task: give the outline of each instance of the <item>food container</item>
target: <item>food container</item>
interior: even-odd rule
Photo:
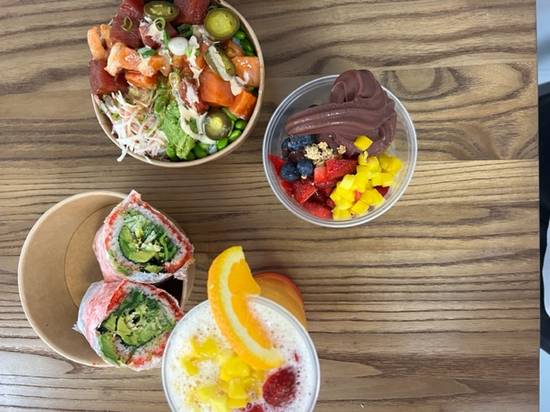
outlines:
[[[95,191],[80,194],[70,197],[53,206],[41,216],[30,231],[22,248],[18,269],[18,282],[20,298],[26,316],[37,335],[56,352],[72,361],[90,366],[110,366],[100,359],[90,347],[84,336],[72,329],[77,319],[80,301],[91,283],[102,279],[102,275],[92,247],[95,234],[112,208],[125,198],[126,194],[104,191]],[[194,271],[191,267],[189,281],[184,289],[181,284],[159,285],[175,295],[182,304],[186,301],[191,289]]]
[[[128,155],[143,162],[157,166],[171,168],[182,168],[195,166],[219,159],[227,155],[242,145],[252,132],[258,120],[262,103],[265,85],[265,71],[263,55],[260,44],[256,35],[251,26],[243,16],[232,6],[224,0],[215,1],[216,3],[233,11],[239,18],[250,39],[253,43],[260,62],[260,85],[258,89],[258,97],[256,105],[252,114],[245,128],[240,136],[233,142],[223,149],[215,153],[202,158],[189,161],[180,161],[156,160],[128,151]],[[97,105],[92,94],[91,99],[95,114],[102,129],[109,139],[122,150],[119,144],[116,136],[112,131],[112,126],[110,120],[101,111]]]
[[[286,137],[285,130],[285,125],[289,116],[312,105],[326,103],[329,98],[331,88],[338,75],[329,75],[309,81],[296,89],[283,100],[272,115],[266,130],[263,143],[263,163],[268,182],[276,196],[289,211],[305,221],[322,226],[336,228],[341,228],[357,226],[371,221],[380,216],[392,208],[405,191],[411,180],[415,167],[417,155],[417,144],[415,128],[407,111],[399,99],[388,90],[383,88],[388,95],[395,103],[395,110],[397,114],[397,124],[395,137],[390,151],[402,160],[403,166],[395,180],[395,185],[388,194],[383,204],[364,215],[346,220],[335,220],[323,219],[312,215],[285,192],[281,186],[276,172],[269,159],[269,155],[281,156],[281,142]]]
[[[260,297],[254,297],[254,302],[259,304],[259,307],[265,306],[279,314],[288,321],[289,326],[293,329],[297,331],[307,349],[307,363],[309,367],[308,371],[312,374],[310,382],[312,383],[310,395],[305,401],[306,405],[302,412],[313,412],[318,398],[320,386],[320,368],[319,359],[314,345],[307,331],[293,315],[280,305],[268,299]],[[187,327],[186,320],[192,318],[194,312],[205,305],[209,305],[209,301],[204,301],[186,313],[173,330],[166,347],[163,358],[162,365],[162,382],[166,398],[170,407],[171,411],[176,412],[180,411],[173,399],[171,387],[175,382],[169,382],[167,378],[167,372],[170,362],[178,362],[178,358],[179,354],[175,352],[174,345],[175,347],[174,338],[178,336],[178,331]]]

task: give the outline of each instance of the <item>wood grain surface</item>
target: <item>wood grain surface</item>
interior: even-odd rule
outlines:
[[[28,229],[45,210],[67,196],[87,190],[105,189],[126,192],[133,188],[180,223],[196,246],[198,265],[192,304],[205,299],[205,275],[209,262],[224,247],[242,243],[254,270],[276,270],[290,274],[303,290],[311,333],[321,358],[322,386],[317,411],[424,412],[537,411],[539,325],[537,111],[534,0],[401,0],[233,1],[255,28],[263,47],[267,68],[266,102],[255,133],[237,152],[220,162],[187,170],[163,170],[128,158],[117,164],[118,151],[101,132],[88,98],[86,28],[110,18],[118,1],[66,0],[0,0],[0,305],[0,410],[104,411],[167,411],[158,370],[136,374],[125,370],[88,368],[66,361],[41,342],[25,319],[17,291],[17,259]],[[411,113],[418,132],[420,158],[410,188],[393,209],[370,225],[347,230],[318,228],[302,222],[285,210],[269,189],[262,170],[260,150],[263,132],[274,107],[292,88],[312,77],[367,66],[402,100]]]

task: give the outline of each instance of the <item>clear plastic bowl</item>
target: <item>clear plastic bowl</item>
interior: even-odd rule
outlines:
[[[279,179],[269,159],[269,155],[281,156],[281,142],[287,136],[285,132],[285,125],[289,116],[312,105],[326,103],[329,97],[331,88],[338,75],[329,75],[309,81],[296,89],[285,98],[274,112],[268,124],[263,143],[263,163],[268,182],[276,196],[289,211],[305,221],[322,226],[336,228],[352,227],[366,223],[373,220],[389,210],[404,193],[412,177],[415,167],[417,155],[417,143],[415,129],[409,114],[401,102],[387,89],[383,88],[391,99],[395,102],[395,108],[397,115],[397,124],[395,138],[390,150],[402,160],[403,167],[395,179],[395,184],[387,194],[385,202],[380,206],[359,217],[339,221],[319,218],[311,214],[285,192],[279,183]]]
[[[254,302],[267,307],[278,313],[289,322],[292,328],[296,330],[301,337],[307,348],[308,363],[312,369],[310,371],[313,375],[311,381],[314,386],[311,391],[311,395],[307,400],[307,409],[302,412],[313,412],[318,398],[320,387],[320,366],[319,359],[314,344],[305,328],[302,325],[290,312],[278,304],[268,299],[261,297],[253,297]],[[176,353],[172,353],[174,350],[174,341],[178,331],[187,327],[189,322],[185,321],[191,318],[193,312],[206,305],[209,305],[209,301],[204,301],[186,313],[182,319],[177,324],[169,338],[163,356],[161,377],[165,396],[172,412],[177,412],[181,410],[177,405],[173,397],[173,391],[172,384],[167,377],[168,363],[172,361],[174,357],[179,355]]]

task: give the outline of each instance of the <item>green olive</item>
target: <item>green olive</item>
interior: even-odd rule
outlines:
[[[168,22],[173,21],[179,14],[179,8],[172,3],[165,1],[152,1],[144,5],[144,14],[152,19],[162,18]]]
[[[210,112],[209,112],[205,119],[205,132],[208,137],[214,140],[219,140],[224,138],[228,135],[232,128],[232,122],[226,114],[221,110],[215,110]]]
[[[240,24],[238,17],[230,10],[226,8],[215,8],[208,13],[204,21],[204,26],[209,35],[215,40],[220,41],[230,39],[238,31]]]

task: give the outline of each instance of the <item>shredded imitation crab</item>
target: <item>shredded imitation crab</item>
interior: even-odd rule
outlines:
[[[154,91],[147,91],[134,96],[131,103],[125,98],[121,92],[112,93],[110,96],[105,96],[102,101],[97,95],[94,98],[97,104],[112,123],[112,131],[118,136],[117,140],[121,148],[122,152],[120,156],[117,160],[121,162],[129,151],[147,157],[157,157],[163,155],[165,152],[167,141],[167,137],[159,128],[159,123],[152,109]]]

